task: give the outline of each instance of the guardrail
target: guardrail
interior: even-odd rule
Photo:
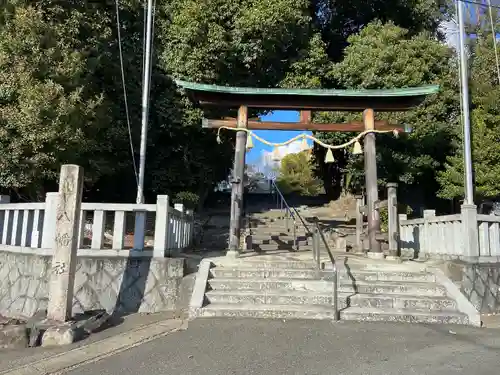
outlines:
[[[319,278],[322,271],[321,255],[321,251],[320,242],[323,242],[325,248],[329,258],[332,264],[333,280],[332,301],[332,306],[334,310],[334,320],[339,320],[338,297],[338,271],[336,262],[330,249],[327,241],[320,226],[318,218],[314,216],[313,221],[314,225],[313,238],[313,258],[315,262],[316,266],[316,270]]]

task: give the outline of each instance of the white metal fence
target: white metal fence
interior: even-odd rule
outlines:
[[[186,248],[192,244],[194,226],[193,213],[180,205],[170,206],[168,195],[158,195],[156,204],[124,204],[102,203],[82,203],[80,216],[79,249],[91,249],[96,250],[107,249],[118,250],[131,249],[138,250],[149,249],[154,250],[155,256]],[[53,248],[55,240],[55,226],[59,193],[48,193],[44,203],[8,203],[8,197],[0,197],[0,244],[6,246],[49,249]],[[143,213],[152,219],[149,226],[139,226],[134,223],[137,213]]]

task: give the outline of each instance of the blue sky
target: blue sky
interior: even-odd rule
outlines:
[[[260,130],[255,132],[255,134],[270,142],[283,142],[288,140],[299,134],[304,133],[304,131],[285,131],[281,130],[277,131],[273,130]],[[273,148],[255,140],[253,149],[247,153],[246,160],[247,164],[261,164],[264,153],[268,152],[272,152]],[[299,121],[299,113],[296,111],[275,111],[267,115],[261,117],[262,121],[295,122]],[[306,132],[310,134],[312,132]]]

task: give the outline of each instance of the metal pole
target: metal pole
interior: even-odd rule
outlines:
[[[469,105],[468,73],[467,64],[467,58],[465,46],[466,35],[465,30],[463,9],[464,5],[462,1],[458,0],[457,7],[457,13],[459,32],[459,51],[460,67],[462,91],[463,124],[464,146],[465,179],[464,183],[465,195],[465,204],[474,204],[473,175],[472,163],[471,140]]]
[[[145,54],[144,63],[142,99],[142,118],[141,131],[140,154],[139,174],[137,192],[136,203],[139,204],[143,203],[144,195],[144,183],[145,169],[146,155],[149,108],[149,101],[151,77],[151,72],[152,58],[151,54],[152,48],[153,20],[153,0],[147,0],[147,10]]]
[[[147,133],[149,109],[149,100],[151,76],[152,50],[153,28],[153,0],[148,0],[146,12],[145,42],[144,59],[143,84],[142,91],[142,114],[139,171],[136,201],[137,205],[144,203],[144,185],[147,141]],[[137,211],[135,217],[134,242],[134,249],[141,250],[144,248],[144,244],[146,225],[146,212],[142,211]]]

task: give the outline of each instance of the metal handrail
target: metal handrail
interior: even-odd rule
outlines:
[[[321,239],[325,246],[328,255],[332,264],[333,276],[333,289],[332,294],[333,299],[332,303],[334,311],[334,319],[339,320],[338,298],[338,272],[337,265],[329,246],[327,241],[319,224],[319,220],[317,217],[313,217],[313,222],[315,226],[313,236],[313,257],[316,263],[316,268],[319,274],[321,271],[320,240]]]
[[[296,217],[298,218],[308,234],[312,237],[312,233],[305,222],[305,221],[296,209],[295,207],[291,207],[287,202],[281,191],[274,180],[271,180],[272,186],[277,193],[277,205],[282,211],[285,207],[285,227],[288,232],[288,214],[293,222],[293,228],[294,246],[296,250],[298,248],[298,244],[296,232]]]

